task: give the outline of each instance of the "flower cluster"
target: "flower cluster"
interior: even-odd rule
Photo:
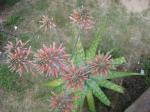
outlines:
[[[65,67],[66,67],[66,63],[67,63],[69,59],[69,55],[67,54],[62,46],[63,45],[57,46],[56,46],[54,42],[52,46],[51,44],[50,47],[44,46],[40,50],[39,49],[35,55],[36,66],[38,70],[42,73],[46,73],[48,75],[46,76],[58,77],[59,73],[64,71]]]
[[[51,97],[50,104],[50,108],[51,112],[57,111],[58,112],[72,112],[73,107],[74,109],[74,103],[73,105],[74,99],[74,95],[70,94],[71,95],[67,95],[63,93],[57,95],[55,94]]]
[[[90,63],[87,63],[87,67],[79,65],[80,66],[78,66],[72,63],[70,59],[68,54],[66,53],[64,48],[61,43],[59,46],[54,43],[48,47],[44,45],[43,46],[42,48],[38,50],[31,62],[30,57],[31,51],[30,47],[27,47],[27,42],[25,42],[25,43],[20,40],[16,40],[16,42],[14,45],[12,42],[8,42],[8,43],[5,48],[8,56],[8,61],[7,61],[10,66],[11,70],[14,71],[18,72],[20,75],[25,72],[28,72],[30,68],[29,69],[29,65],[35,65],[35,66],[40,73],[48,74],[46,75],[57,78],[61,73],[60,78],[62,78],[66,84],[66,89],[68,90],[72,89],[76,91],[76,90],[80,89],[82,91],[85,85],[85,81],[88,80],[90,74],[91,75],[99,74],[102,75],[106,75],[108,74],[110,69],[111,69],[111,57],[112,56],[107,53],[106,55],[102,54],[98,54]],[[69,96],[64,94],[59,94],[61,95],[54,95],[51,99],[51,108],[52,112],[54,111],[63,112],[71,112],[73,107],[73,96]]]
[[[49,19],[49,17],[44,15],[44,17],[43,15],[41,21],[38,22],[42,24],[41,25],[40,28],[44,28],[46,32],[48,29],[54,29],[56,26],[54,22],[53,23],[53,19]]]
[[[27,42],[23,42],[20,40],[16,40],[16,43],[8,42],[9,43],[5,46],[5,50],[8,58],[7,62],[9,66],[12,71],[15,71],[21,75],[25,72],[27,72],[32,69],[30,65],[34,65],[34,66],[39,73],[45,74],[50,77],[63,79],[66,85],[66,90],[73,90],[75,91],[79,89],[82,91],[85,85],[85,83],[91,75],[99,74],[105,76],[103,75],[108,75],[109,71],[111,68],[111,57],[112,56],[107,53],[106,55],[102,54],[98,54],[90,63],[85,62],[83,66],[74,64],[71,60],[69,54],[65,53],[65,49],[62,45],[56,45],[54,42],[52,45],[48,46],[43,45],[43,47],[37,50],[37,52],[33,56],[31,61],[31,47],[27,47],[28,41]],[[73,107],[74,109],[73,101],[75,97],[71,94],[72,95],[66,95],[66,93],[56,95],[54,94],[51,99],[50,105],[51,109],[52,112],[54,111],[61,112],[72,112]],[[70,19],[73,23],[77,24],[82,29],[88,30],[92,28],[94,24],[93,20],[92,19],[89,15],[87,10],[83,9],[79,10],[74,10],[73,14],[71,14]],[[41,28],[45,27],[45,31],[56,27],[52,20],[50,20],[48,16],[43,16],[41,21],[39,21],[41,24]]]
[[[14,71],[15,71],[21,75],[25,72],[28,72],[30,68],[29,66],[32,64],[32,61],[30,61],[31,47],[28,47],[26,46],[28,42],[29,41],[25,42],[25,43],[20,40],[16,40],[16,44],[11,43],[13,42],[8,42],[8,43],[5,48],[6,49],[7,57],[8,58],[7,63],[8,63],[11,70]]]
[[[67,87],[70,88],[76,89],[80,88],[82,90],[84,86],[84,81],[88,79],[88,74],[86,72],[85,68],[81,66],[80,67],[76,67],[76,65],[72,64],[71,67],[70,66],[67,70],[66,68],[66,72],[64,76],[63,75],[63,79],[67,82]]]
[[[96,56],[94,60],[90,63],[90,69],[92,70],[92,74],[96,74],[107,75],[108,74],[110,69],[111,69],[111,63],[112,59],[111,61],[111,55],[110,55],[107,53],[106,55],[100,54]]]
[[[111,67],[111,55],[107,54],[106,55],[100,54],[96,56],[94,60],[89,63],[89,70],[86,70],[84,67],[80,66],[78,67],[72,63],[71,66],[68,66],[70,61],[69,56],[65,51],[63,46],[61,45],[58,46],[54,43],[48,47],[43,45],[43,48],[39,49],[35,55],[34,65],[36,65],[37,70],[41,73],[47,74],[47,76],[51,76],[57,78],[61,72],[62,76],[62,77],[67,83],[67,87],[76,89],[78,88],[82,89],[84,85],[84,82],[87,78],[88,80],[88,71],[90,71],[93,75],[96,74],[107,75]],[[26,47],[27,43],[26,41],[25,43],[20,40],[16,40],[16,44],[11,43],[13,42],[8,42],[8,43],[5,48],[7,53],[8,53],[8,61],[7,61],[10,65],[11,70],[18,72],[20,75],[25,72],[28,71],[29,67],[27,67],[33,63],[30,59],[30,56],[31,52],[30,48]]]
[[[92,29],[92,28],[94,24],[94,23],[91,16],[89,16],[88,11],[86,9],[82,9],[80,10],[74,10],[70,17],[69,17],[72,22],[78,25],[80,26],[78,27],[82,27],[80,28],[87,30]]]
[[[20,40],[16,39],[16,41],[13,45],[13,42],[9,41],[8,42],[6,46],[4,48],[6,53],[14,52],[17,48],[21,48],[19,49],[26,50],[28,48],[26,47],[29,41],[23,42]]]

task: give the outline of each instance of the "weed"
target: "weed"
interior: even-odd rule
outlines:
[[[6,22],[5,25],[10,27],[14,27],[13,26],[18,24],[23,21],[23,17],[19,14],[21,13],[16,13],[12,15],[13,16],[8,17]]]
[[[0,87],[8,91],[14,91],[21,92],[28,88],[30,88],[32,84],[32,82],[26,79],[21,79],[16,73],[10,72],[9,68],[8,67],[8,66],[0,64]]]
[[[41,11],[45,10],[49,7],[48,2],[47,0],[38,0],[36,3],[35,8],[38,10],[43,10]]]

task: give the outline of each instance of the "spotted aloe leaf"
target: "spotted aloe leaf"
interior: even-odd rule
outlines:
[[[82,64],[82,63],[85,59],[85,54],[83,46],[81,41],[79,37],[76,47],[76,50],[73,57],[73,61],[77,64]]]
[[[83,46],[80,37],[81,39],[80,35],[81,37],[81,29],[78,29],[74,28],[74,30],[72,32],[72,36],[74,41],[73,42],[72,57],[73,62],[77,64],[81,64],[81,62],[84,62],[85,58],[85,54]]]
[[[124,88],[112,82],[107,80],[104,80],[99,82],[100,87],[102,87],[115,91],[120,93],[124,93]]]
[[[126,63],[126,61],[125,57],[118,57],[120,58],[116,58],[112,60],[112,68],[115,69],[116,67],[116,66]]]
[[[141,74],[139,73],[125,72],[114,71],[110,71],[108,75],[106,76],[102,76],[97,77],[95,76],[100,75],[98,74],[94,76],[90,76],[92,80],[93,79],[96,80],[101,81],[109,79],[113,79],[126,77],[133,76],[139,76],[140,75],[141,77]]]
[[[121,78],[131,76],[133,76],[142,75],[138,73],[125,72],[111,71],[107,77],[104,78],[106,79],[110,79]]]
[[[44,83],[44,85],[50,88],[55,88],[63,84],[65,82],[61,79],[57,79]]]
[[[95,104],[93,94],[91,90],[90,90],[87,95],[86,98],[87,96],[87,101],[89,109],[90,112],[96,112],[95,108]]]
[[[108,98],[103,91],[99,88],[98,90],[93,90],[93,94],[104,104],[108,106],[112,105],[111,104],[110,100]]]
[[[95,96],[104,104],[108,106],[110,106],[111,102],[110,101],[103,91],[100,89],[98,84],[93,80],[89,80],[87,81],[88,85],[92,91],[94,95]]]
[[[96,55],[96,53],[98,46],[101,42],[101,41],[106,29],[106,26],[107,18],[103,18],[101,24],[99,24],[99,26],[96,31],[94,40],[93,41],[90,47],[86,52],[86,60],[88,60],[92,58]]]
[[[80,94],[80,98],[79,102],[80,108],[80,112],[84,112],[82,110],[85,99],[88,93],[89,89],[86,85],[83,90]]]

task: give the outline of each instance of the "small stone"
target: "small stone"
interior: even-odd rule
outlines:
[[[18,28],[17,26],[14,26],[14,27],[15,32]]]

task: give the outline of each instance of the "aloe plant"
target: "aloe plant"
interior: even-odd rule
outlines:
[[[115,78],[119,78],[136,75],[140,75],[138,73],[120,72],[112,70],[112,71],[108,72],[110,73],[106,76],[102,76],[96,75],[97,76],[89,75],[89,76],[88,80],[85,81],[83,90],[82,91],[78,91],[78,96],[79,94],[80,98],[81,99],[77,100],[77,104],[78,104],[80,108],[80,112],[82,112],[82,108],[85,100],[87,99],[87,101],[89,109],[90,112],[96,112],[94,97],[94,96],[98,98],[102,103],[108,106],[112,105],[111,104],[111,102],[107,96],[102,89],[103,88],[109,89],[116,92],[123,94],[124,93],[124,89],[122,86],[118,85],[111,81],[111,80]],[[86,66],[86,62],[94,58],[95,57],[98,46],[101,42],[102,36],[105,30],[104,29],[105,24],[103,24],[102,28],[101,27],[96,31],[96,35],[89,49],[85,51],[83,47],[82,43],[79,36],[76,46],[76,51],[72,58],[74,62],[78,65],[80,65],[81,64]],[[113,65],[112,68],[115,69],[116,65],[120,65],[121,64],[126,63],[126,61],[124,57],[120,57],[112,60]],[[58,79],[58,80],[50,82],[48,84],[49,87],[55,87],[59,86],[64,83],[63,80]],[[100,29],[104,28],[103,29],[102,32]],[[55,82],[57,83],[54,83]]]
[[[111,89],[109,90],[115,91],[119,93],[124,93],[124,88],[116,84],[109,80],[116,78],[125,77],[135,75],[140,75],[136,73],[119,72],[115,71],[110,71],[109,75],[106,77],[89,77],[91,78],[87,81],[85,83],[86,88],[83,89],[86,89],[82,91],[81,94],[82,97],[80,102],[82,102],[81,105],[84,105],[82,104],[84,101],[86,97],[87,99],[87,100],[90,112],[96,112],[95,108],[94,104],[95,105],[93,96],[95,96],[104,104],[110,107],[111,103],[109,99],[106,94],[105,94],[101,88],[103,87],[104,88]],[[81,41],[78,42],[79,45],[77,47],[77,56],[79,56],[80,60],[86,60],[86,61],[91,59],[95,57],[98,46],[101,43],[102,37],[105,31],[106,23],[106,18],[105,20],[102,25],[102,26],[97,29],[96,33],[95,38],[92,43],[89,49],[84,52],[83,48],[81,44]],[[119,65],[127,62],[125,60],[124,56],[119,58],[113,59],[113,68],[117,67],[114,65]],[[82,107],[80,111],[82,112]],[[79,52],[79,51],[83,50],[81,51],[83,52]],[[82,57],[81,55],[82,53]],[[83,57],[84,56],[86,57]]]
[[[44,46],[35,53],[31,51],[30,47],[26,46],[28,42],[23,42],[20,40],[16,40],[16,43],[14,44],[10,42],[5,46],[8,64],[11,64],[10,69],[18,73],[22,76],[26,72],[30,72],[34,74],[33,69],[42,74],[44,74],[52,80],[45,83],[42,85],[55,89],[57,88],[61,94],[54,94],[52,98],[50,103],[51,107],[51,111],[68,112],[74,112],[73,109],[75,109],[74,102],[79,108],[81,112],[82,112],[82,108],[85,100],[87,100],[88,106],[90,112],[96,112],[94,96],[98,98],[104,105],[110,106],[111,102],[105,93],[102,88],[106,88],[119,93],[124,93],[124,88],[112,82],[112,79],[117,78],[135,75],[140,75],[136,73],[122,72],[115,71],[116,66],[127,62],[124,57],[116,58],[117,59],[112,59],[110,54],[108,53],[105,55],[98,52],[97,51],[99,44],[101,44],[103,35],[105,34],[107,23],[107,18],[102,18],[101,23],[98,27],[95,33],[95,37],[89,49],[85,51],[82,44],[81,39],[81,34],[80,36],[81,31],[88,30],[93,27],[93,22],[89,15],[87,14],[87,10],[83,9],[84,10],[75,10],[70,17],[71,20],[78,25],[79,32],[75,35],[75,43],[73,49],[72,56],[65,52],[65,48],[61,45],[56,45],[55,42],[49,46]],[[77,95],[81,98],[76,98]],[[48,24],[53,26],[55,24]],[[35,66],[28,66],[33,65]],[[47,17],[46,20],[47,23]]]

